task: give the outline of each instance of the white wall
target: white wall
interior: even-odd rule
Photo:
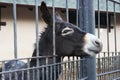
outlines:
[[[17,7],[17,39],[18,45],[17,43],[18,49],[17,47],[18,51],[18,55],[19,59],[21,57],[31,57],[32,53],[34,49],[35,37],[35,12],[33,8],[33,11],[28,10],[28,8],[24,7]],[[1,26],[0,37],[0,60],[10,59],[14,58],[14,42],[13,25],[13,20],[12,11],[12,7],[6,7],[8,8],[3,8],[2,11],[2,21],[6,22],[6,26]],[[101,29],[100,32],[100,37],[104,45],[103,46],[103,51],[107,51],[107,30],[105,29]],[[119,44],[120,38],[120,25],[119,20],[120,22],[120,17],[118,14],[117,19],[117,50],[120,51],[119,46],[120,48],[120,42]],[[110,51],[114,51],[115,47],[114,42],[114,29],[111,29],[111,32],[109,33],[110,37],[109,41],[110,45]],[[45,23],[41,23],[41,22],[39,19],[39,32],[40,32],[45,28],[43,27],[47,25]],[[96,36],[97,34],[97,28],[96,30]],[[62,16],[65,16],[63,13]],[[39,18],[40,19],[40,15]],[[65,20],[65,17],[64,18]]]
[[[31,57],[34,47],[35,39],[35,15],[34,10],[32,11],[28,10],[28,8],[24,8],[18,7],[17,10],[17,39],[18,45],[17,43],[18,49],[17,47],[18,51],[18,57]],[[3,9],[2,10],[2,21],[6,22],[6,26],[1,26],[0,37],[0,60],[2,60],[14,58],[14,40],[13,25],[12,7],[8,7]],[[41,23],[39,20],[39,32],[44,29],[43,26],[43,25],[47,25],[45,23]]]
[[[33,11],[30,11],[27,7],[23,7],[19,6],[18,8],[17,6],[17,44],[18,54],[18,58],[29,57],[31,57],[35,46],[36,37],[35,26],[35,12],[34,8]],[[2,21],[6,22],[6,26],[1,26],[0,37],[0,60],[13,59],[14,57],[14,37],[13,28],[14,30],[13,25],[13,16],[12,7],[10,6],[6,8],[3,8],[2,11]],[[39,10],[39,33],[40,33],[45,30],[46,24],[42,21],[41,20],[41,15]],[[59,14],[60,13],[63,17],[65,15],[63,14],[57,10]],[[63,19],[65,19],[64,17]]]
[[[105,29],[100,29],[100,39],[102,40],[103,44],[103,50],[101,51],[106,52],[108,49],[107,44],[108,46],[107,39],[107,30]],[[113,28],[109,34],[109,48],[110,52],[116,51],[115,50],[115,42],[114,35],[114,31]],[[117,49],[120,53],[120,47],[119,49],[120,46],[120,42],[119,44],[120,39],[120,35],[119,37],[120,32],[120,28],[117,28],[116,32],[117,30]],[[97,28],[96,30],[96,36],[97,34]]]
[[[114,24],[114,19],[112,15],[111,20],[111,26],[113,26],[113,27],[109,33],[109,51],[111,52],[115,51],[115,35],[114,37],[115,33]],[[119,13],[116,17],[116,35],[117,43],[116,48],[117,46],[117,52],[120,52],[120,15]],[[107,29],[103,28],[105,29],[101,28],[100,31],[100,37],[103,43],[103,52],[106,52],[108,50],[108,46],[106,45],[108,45],[107,38]],[[98,29],[96,29],[96,35],[98,35],[97,32],[98,34]]]
[[[120,15],[117,15],[116,20],[116,46],[115,43],[115,35],[114,37],[115,33],[115,27],[111,29],[111,31],[109,33],[109,46],[108,48],[107,35],[107,29],[102,29],[101,27],[100,32],[100,39],[102,40],[103,44],[103,48],[102,52],[108,52],[108,50],[111,52],[115,52],[115,45],[116,47],[117,52],[120,52],[120,22],[119,24],[120,19]],[[100,57],[104,57],[102,56],[106,57],[105,56],[107,57],[109,55],[107,53],[103,54],[104,53],[100,53]],[[111,20],[111,26],[114,26],[114,19],[112,15]],[[98,35],[97,32],[98,34],[98,29],[96,29],[96,35]],[[109,54],[111,56],[116,55],[114,54]],[[98,57],[98,56],[99,55],[95,56]]]

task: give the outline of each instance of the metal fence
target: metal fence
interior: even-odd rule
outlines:
[[[82,29],[90,33],[94,34],[95,28],[94,21],[98,22],[96,24],[97,28],[96,31],[98,35],[98,37],[102,39],[104,37],[101,37],[101,32],[100,32],[103,25],[101,24],[101,13],[104,13],[106,18],[105,19],[106,24],[103,24],[105,25],[106,35],[106,42],[108,42],[103,44],[107,44],[107,48],[106,52],[103,52],[98,55],[96,59],[94,57],[89,57],[81,59],[78,57],[72,57],[72,59],[69,57],[67,57],[68,61],[64,62],[63,61],[62,57],[61,59],[61,63],[48,64],[48,62],[49,58],[53,58],[55,63],[56,58],[55,49],[54,47],[53,54],[55,56],[50,56],[44,57],[46,56],[38,57],[40,56],[35,57],[23,58],[17,58],[17,16],[16,11],[17,7],[16,4],[16,0],[13,0],[13,6],[14,26],[14,57],[15,59],[10,60],[6,60],[0,61],[0,62],[2,65],[1,71],[0,74],[0,80],[13,80],[14,77],[14,80],[24,80],[24,77],[28,76],[26,80],[41,80],[38,78],[42,77],[42,80],[56,80],[56,76],[59,76],[59,80],[120,80],[120,55],[119,48],[117,47],[119,39],[116,35],[117,35],[116,26],[117,26],[116,19],[118,14],[119,16],[119,12],[116,12],[116,5],[119,5],[120,3],[119,1],[109,0],[104,0],[106,3],[106,11],[101,11],[100,8],[100,1],[103,1],[101,0],[97,0],[98,10],[96,11],[96,15],[94,15],[94,5],[93,0],[76,0],[76,7],[75,11],[76,15],[76,25],[80,27]],[[39,47],[38,38],[39,34],[38,29],[38,20],[39,16],[38,11],[39,0],[35,0],[35,10],[36,26],[35,25],[36,32],[36,42],[37,54],[38,56],[38,51]],[[28,66],[26,67],[21,69],[17,68],[15,70],[15,68],[8,70],[7,71],[6,64],[8,61],[12,61],[14,60],[15,61],[13,67],[17,67],[16,64],[18,64],[19,61],[23,61],[27,62],[24,64]],[[112,15],[113,19],[113,28],[112,28],[114,33],[113,37],[114,41],[114,51],[111,52],[110,39],[110,30],[111,30],[110,26],[109,15]],[[39,64],[38,62],[38,66],[32,67],[30,67],[30,61],[32,58],[39,59],[41,59],[40,58],[45,60],[45,65],[39,66]],[[69,8],[68,6],[69,0],[66,0],[66,19],[68,23],[69,21]],[[55,14],[55,8],[54,0],[51,0],[52,4],[52,13]],[[59,73],[60,71],[59,65],[60,66],[62,66],[62,69],[61,74],[58,74],[54,74],[54,78],[52,72],[56,72],[57,71]],[[110,3],[108,2],[113,3],[113,12],[110,12],[108,6],[109,8]],[[55,36],[53,36],[53,44],[55,47]],[[38,71],[41,70],[42,72],[42,74]],[[55,26],[55,24],[53,20],[54,28]],[[27,75],[25,75],[23,74],[27,73]],[[21,77],[21,79],[19,75],[23,76]],[[96,72],[97,70],[97,74],[96,76]],[[32,78],[29,76],[33,76]],[[54,19],[54,17],[53,15],[53,19]],[[32,75],[29,74],[32,73]],[[45,73],[46,75],[46,76],[44,75]],[[34,77],[38,76],[37,77],[37,78]],[[96,17],[95,19],[93,18]],[[53,70],[54,67],[54,71]],[[97,79],[96,77],[97,75]]]
[[[18,57],[18,50],[17,43],[18,45],[17,34],[17,1],[15,0],[13,0],[13,10],[14,28],[14,59],[8,60],[4,60],[0,61],[1,65],[2,65],[0,73],[0,80],[42,80],[56,80],[56,77],[58,77],[58,80],[84,80],[88,78],[89,77],[85,74],[86,72],[86,68],[82,68],[86,65],[85,64],[86,59],[81,59],[78,57],[72,57],[72,61],[71,62],[70,57],[66,57],[68,58],[68,61],[64,62],[62,61],[63,59],[61,58],[61,63],[56,63],[57,56],[56,55],[55,48],[53,50],[53,56],[39,56],[39,39],[38,24],[38,20],[39,16],[38,11],[39,0],[36,0],[34,1],[35,5],[35,17],[36,21],[35,25],[36,33],[36,45],[35,45],[37,49],[36,48],[36,53],[37,57],[19,58]],[[55,47],[55,20],[55,16],[53,16],[53,47]],[[68,5],[69,1],[67,0],[66,1],[66,19],[68,23],[69,21],[69,10]],[[79,0],[76,0],[76,3],[78,3],[76,7],[76,12],[77,16],[76,17],[80,16],[79,13],[80,6],[79,3],[80,3]],[[32,59],[36,59],[37,61],[37,66],[31,67],[30,66],[30,60]],[[54,0],[51,0],[52,4],[52,14],[55,15],[55,7]],[[39,66],[39,59],[41,59],[45,61],[44,65]],[[48,64],[50,58],[54,58],[53,59],[54,64]],[[13,61],[12,65],[9,65],[8,63],[9,61]],[[79,22],[79,21],[77,17],[77,26]],[[62,71],[60,71],[60,66],[62,66]],[[27,62],[25,63],[21,63],[22,61]],[[80,70],[80,67],[83,69]],[[94,66],[96,65],[92,65],[90,66]],[[92,59],[91,57],[89,60]],[[82,64],[81,66],[79,65]]]
[[[106,10],[102,11],[101,8],[102,3],[101,5],[102,0],[97,0],[97,4],[96,19],[96,24],[98,37],[102,39],[104,41],[103,44],[104,42],[104,47],[103,52],[98,55],[97,54],[96,62],[97,76],[97,80],[120,80],[120,54],[119,50],[120,52],[119,45],[120,45],[119,42],[120,38],[119,37],[119,27],[118,23],[119,23],[118,19],[120,14],[119,13],[120,0],[105,0],[103,1],[104,5],[104,9]],[[105,32],[103,36],[102,33],[102,29],[106,31],[103,32]]]

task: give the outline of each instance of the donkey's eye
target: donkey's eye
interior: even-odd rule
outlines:
[[[62,34],[60,35],[64,36],[74,33],[74,30],[71,28],[67,27],[62,30]]]

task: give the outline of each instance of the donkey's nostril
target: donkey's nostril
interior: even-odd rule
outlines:
[[[100,46],[100,41],[96,40],[93,42],[95,44],[93,45]]]
[[[98,45],[99,45],[101,44],[97,41],[94,42]]]

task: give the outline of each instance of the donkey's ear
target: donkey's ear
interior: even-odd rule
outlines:
[[[51,25],[52,23],[52,17],[47,7],[45,2],[43,1],[41,4],[40,11],[41,9],[42,17],[46,23],[47,24]]]
[[[59,13],[57,11],[55,15],[56,20],[62,22],[63,20]]]

